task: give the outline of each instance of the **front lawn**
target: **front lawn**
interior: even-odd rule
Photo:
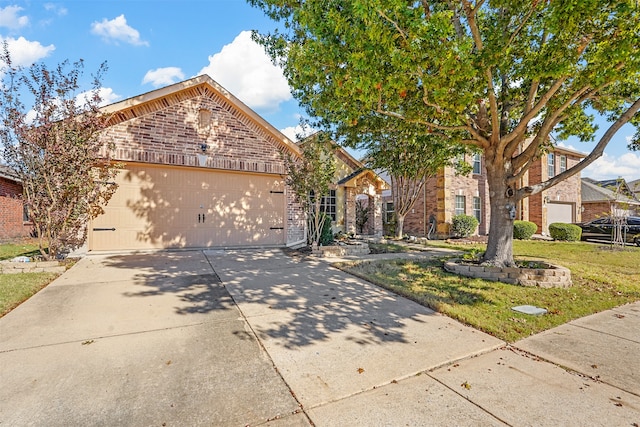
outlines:
[[[36,293],[56,278],[59,274],[49,273],[22,273],[18,274],[0,274],[0,318],[16,307],[21,303]],[[0,244],[0,260],[9,260],[18,256],[39,256],[38,245],[31,242],[26,241],[22,242]]]
[[[545,289],[519,286],[484,280],[463,277],[445,272],[442,268],[442,260],[387,260],[346,263],[338,266],[344,270],[416,301],[433,309],[504,340],[511,342],[584,316],[640,299],[640,248],[629,247],[624,250],[613,250],[609,247],[579,242],[572,243],[531,241],[514,241],[514,252],[517,258],[542,260],[569,268],[572,274],[573,286],[567,289]],[[547,309],[549,313],[538,317],[515,312],[511,308],[519,305],[533,305]],[[452,246],[456,249],[467,251],[474,249],[466,247]]]

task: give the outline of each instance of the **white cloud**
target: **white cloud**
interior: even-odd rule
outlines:
[[[291,91],[281,70],[272,63],[262,47],[253,41],[249,31],[243,31],[236,37],[232,43],[224,46],[220,52],[209,57],[209,65],[200,70],[199,75],[207,74],[245,103],[252,108],[270,111],[274,111],[278,109],[280,103],[288,101],[292,98]]]
[[[65,7],[52,3],[45,3],[44,6],[45,10],[53,12],[57,15],[59,16],[63,16],[67,15],[68,11]]]
[[[297,141],[313,134],[317,132],[317,130],[312,128],[308,126],[297,125],[296,127],[292,126],[279,130],[292,141],[297,142]]]
[[[14,66],[29,66],[50,54],[55,49],[55,45],[43,46],[40,42],[34,41],[27,41],[24,37],[14,38],[4,38],[0,37],[0,42],[7,41],[9,52]]]
[[[112,41],[116,43],[120,41],[134,45],[141,46],[149,46],[148,42],[140,39],[140,33],[135,29],[128,25],[124,14],[123,14],[111,20],[104,19],[100,22],[93,22],[91,25],[91,32],[101,37],[108,42]]]
[[[640,155],[637,153],[628,152],[618,157],[605,154],[582,171],[581,176],[592,178],[597,180],[614,179],[621,177],[628,181],[634,180],[640,178]]]
[[[0,27],[5,27],[11,29],[18,29],[28,25],[30,19],[26,16],[19,16],[20,11],[24,10],[21,7],[13,5],[14,6],[8,6],[4,8],[0,8]]]
[[[158,68],[154,70],[149,70],[145,75],[143,79],[143,84],[150,83],[155,87],[161,87],[159,86],[169,85],[181,80],[185,77],[183,72],[180,68],[176,67],[165,67],[163,68]]]
[[[111,104],[117,101],[121,98],[121,95],[116,94],[113,90],[112,88],[101,87],[99,90],[99,93],[102,100],[99,106],[103,106]]]

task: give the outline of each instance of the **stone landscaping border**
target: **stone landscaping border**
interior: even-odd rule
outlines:
[[[524,286],[528,286],[546,288],[566,288],[572,286],[571,273],[569,269],[551,264],[542,262],[535,262],[544,266],[544,268],[529,268],[484,266],[479,264],[475,264],[458,260],[451,260],[444,263],[444,269],[449,272],[461,275],[466,277],[479,278]]]
[[[61,273],[65,272],[66,267],[61,265],[58,261],[46,261],[26,262],[22,262],[0,261],[0,274],[34,273],[38,272]]]
[[[351,243],[325,246],[320,246],[313,254],[317,256],[330,258],[331,257],[366,255],[370,253],[369,245],[365,242],[349,242]]]

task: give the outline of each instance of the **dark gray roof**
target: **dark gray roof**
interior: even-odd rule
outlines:
[[[583,178],[581,181],[581,192],[582,202],[591,202],[614,201],[622,202],[640,206],[640,202],[621,194],[617,194],[613,191],[596,184],[594,180],[587,178]]]

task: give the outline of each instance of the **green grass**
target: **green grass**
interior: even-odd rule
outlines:
[[[20,273],[16,274],[0,274],[0,318],[36,293],[56,278],[59,274],[49,273]],[[30,242],[21,242],[17,243],[0,244],[0,260],[8,260],[18,256],[30,256],[39,255],[38,245]]]
[[[574,319],[640,299],[640,249],[631,247],[624,250],[613,250],[609,247],[577,242],[514,241],[514,253],[518,259],[542,260],[569,268],[572,273],[573,286],[566,289],[547,289],[519,286],[484,280],[463,277],[445,272],[442,268],[442,260],[413,261],[405,260],[367,261],[341,265],[340,267],[354,274],[499,338],[511,342],[559,325]],[[513,312],[512,307],[525,304],[546,308],[549,313],[541,316],[532,316]],[[462,251],[478,250],[475,246],[454,247]]]
[[[58,276],[58,274],[52,273],[20,273],[16,274],[0,274],[0,318],[6,314],[46,286]]]
[[[25,242],[5,243],[0,245],[0,260],[9,260],[15,257],[20,256],[27,256],[31,257],[40,255],[37,243],[30,241],[23,241]]]

